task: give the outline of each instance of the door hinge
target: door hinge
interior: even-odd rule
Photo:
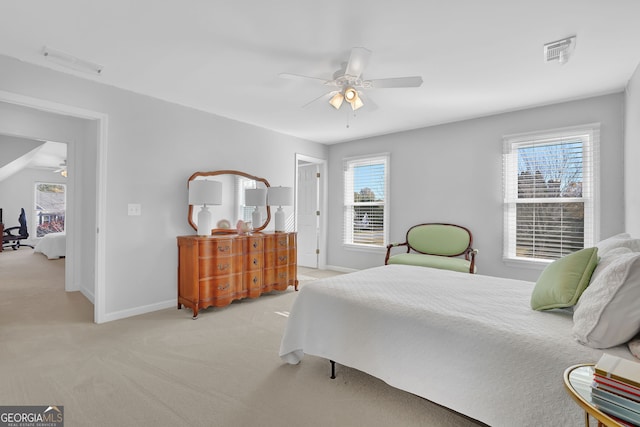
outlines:
[[[318,249],[317,248],[315,252],[317,253],[315,254],[320,254],[320,250]]]
[[[319,216],[320,216],[320,211],[318,211],[320,210],[316,211],[316,215]]]
[[[320,178],[320,174],[318,171],[316,174],[317,179],[318,178]]]

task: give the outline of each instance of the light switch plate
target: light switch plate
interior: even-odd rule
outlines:
[[[131,216],[140,216],[141,214],[141,205],[139,204],[128,204],[128,215]]]

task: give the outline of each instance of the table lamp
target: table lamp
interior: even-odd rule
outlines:
[[[282,206],[289,206],[293,204],[293,188],[289,187],[269,187],[267,192],[268,206],[279,206],[275,214],[275,232],[285,232],[285,215]]]
[[[211,213],[208,209],[207,205],[222,205],[222,185],[219,181],[201,180],[194,180],[189,182],[189,205],[201,205],[202,207],[197,217],[197,235],[202,236],[207,236],[211,234],[212,226]]]
[[[262,225],[262,213],[260,209],[261,206],[266,206],[267,194],[267,188],[259,188],[255,189],[245,189],[245,206],[254,206],[255,208],[252,214],[252,226],[254,230]]]

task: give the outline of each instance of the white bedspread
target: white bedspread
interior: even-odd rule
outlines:
[[[48,259],[54,259],[62,257],[65,257],[66,249],[66,232],[58,232],[56,233],[51,233],[47,234],[40,239],[34,248],[34,252],[40,252],[47,256]]]
[[[583,426],[584,413],[563,389],[563,373],[566,368],[577,363],[597,362],[602,352],[579,344],[571,337],[572,314],[564,311],[537,312],[530,308],[529,302],[534,283],[493,277],[402,265],[390,265],[315,281],[302,287],[292,308],[281,344],[280,355],[284,361],[296,365],[305,354],[323,357],[368,373],[395,387],[415,394],[493,426]],[[606,351],[627,358],[633,358],[625,346],[620,346]]]

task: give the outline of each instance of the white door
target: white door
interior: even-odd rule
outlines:
[[[313,268],[318,268],[319,234],[319,164],[298,164],[297,210],[297,234],[298,265]]]

